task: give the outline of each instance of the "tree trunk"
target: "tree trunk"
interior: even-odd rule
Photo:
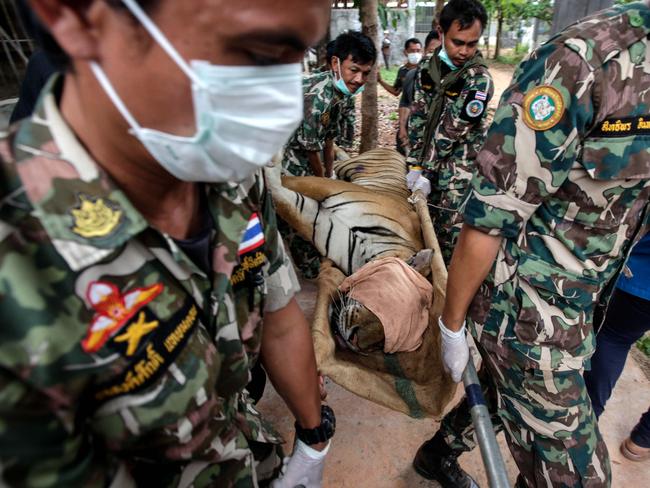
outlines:
[[[497,59],[500,55],[501,43],[501,39],[503,23],[504,18],[503,17],[503,12],[500,8],[497,14],[497,25],[496,40],[494,58],[492,59]]]
[[[325,36],[316,46],[317,62],[317,66],[323,66],[327,64],[330,60],[328,60],[326,55],[327,51],[327,46],[330,41],[331,34],[330,33],[330,27],[328,26],[327,32]]]
[[[612,6],[614,0],[555,0],[553,22],[551,31],[551,35],[555,34],[571,24],[595,12]]]
[[[445,2],[445,0],[436,0],[435,13],[434,23],[436,27],[437,26],[439,21],[440,14],[444,6]]]
[[[482,53],[485,59],[489,59],[490,49],[489,45],[490,39],[490,33],[491,29],[492,17],[491,13],[488,13],[487,22],[487,23],[484,29],[485,51],[486,52]]]
[[[360,153],[364,152],[377,147],[378,139],[378,122],[377,99],[377,74],[378,64],[376,63],[369,76],[364,90],[362,94],[362,105],[361,109],[362,119],[361,138]],[[375,45],[378,46],[378,0],[361,0],[360,5],[360,17],[362,25],[362,32],[372,39]]]

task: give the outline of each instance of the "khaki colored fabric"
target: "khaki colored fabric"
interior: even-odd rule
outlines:
[[[371,261],[342,282],[339,289],[363,305],[377,317],[384,328],[384,353],[408,352],[415,351],[422,343],[422,336],[428,325],[429,311],[431,307],[433,290],[431,283],[402,260],[394,257],[388,257]]]

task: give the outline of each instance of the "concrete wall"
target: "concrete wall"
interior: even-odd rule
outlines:
[[[348,30],[361,30],[361,23],[359,17],[359,11],[356,9],[332,9],[330,27],[330,33],[331,39],[335,39],[340,34]]]
[[[394,28],[391,22],[391,18],[392,12],[389,12],[389,24],[388,29],[391,42],[391,57],[390,61],[392,65],[399,65],[404,63],[403,47],[405,42],[408,38],[415,37],[415,10],[414,9],[393,9],[399,11],[401,15],[400,20]],[[334,39],[340,34],[348,30],[361,30],[361,26],[358,9],[333,9],[331,18],[330,29],[331,38]],[[379,31],[379,44],[381,45],[384,36],[380,21],[378,21]],[[379,52],[379,61],[383,63],[383,58]]]
[[[556,33],[573,23],[595,12],[612,6],[614,0],[556,0],[554,7],[554,14],[551,34]]]

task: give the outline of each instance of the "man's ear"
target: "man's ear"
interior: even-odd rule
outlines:
[[[332,56],[331,59],[330,63],[332,70],[334,73],[338,73],[338,72],[340,68],[340,59],[336,56]],[[336,61],[336,65],[335,63]]]
[[[70,58],[88,60],[98,58],[98,49],[96,32],[87,20],[85,13],[90,7],[76,9],[71,7],[61,0],[30,0],[30,5],[43,25],[47,28],[60,46]]]

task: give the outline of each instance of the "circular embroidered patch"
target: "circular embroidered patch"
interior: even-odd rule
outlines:
[[[466,114],[470,117],[474,118],[479,116],[483,113],[484,109],[484,103],[479,100],[473,100],[467,104],[466,110]]]
[[[523,102],[524,114],[524,121],[528,127],[534,130],[546,130],[555,126],[563,116],[565,109],[564,101],[560,92],[552,86],[544,85],[535,88],[526,94]]]

